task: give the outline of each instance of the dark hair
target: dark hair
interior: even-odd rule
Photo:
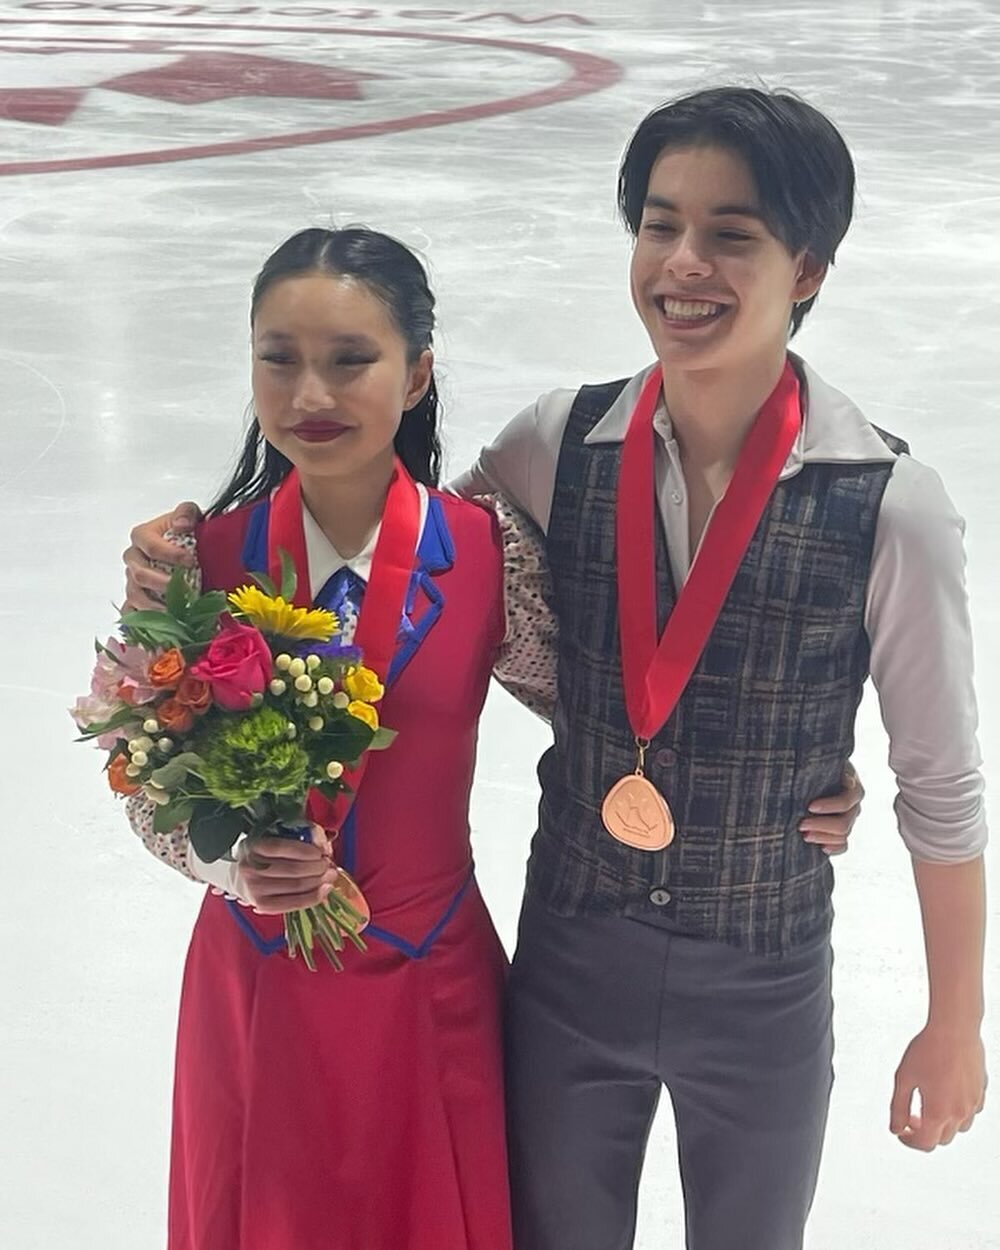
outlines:
[[[389,236],[362,226],[335,230],[308,228],[290,237],[267,258],[254,283],[249,317],[252,328],[260,301],[271,287],[285,278],[315,273],[354,278],[362,282],[386,307],[407,344],[407,358],[412,365],[433,342],[435,300],[423,265],[409,248]],[[205,513],[209,516],[217,515],[234,506],[265,497],[290,473],[291,462],[263,438],[257,418],[253,415],[234,474]],[[404,412],[394,442],[395,451],[414,479],[432,487],[438,484],[441,468],[441,447],[439,435],[440,404],[433,373],[426,393],[416,405]]]
[[[627,147],[619,170],[618,199],[620,213],[634,237],[638,232],[653,166],[664,149],[688,146],[717,145],[740,155],[751,169],[767,228],[793,253],[805,249],[822,264],[831,264],[852,219],[855,181],[854,164],[842,136],[828,118],[793,94],[740,87],[724,87],[700,91],[658,107],[642,121]],[[794,307],[791,319],[793,336],[815,302],[816,295]]]

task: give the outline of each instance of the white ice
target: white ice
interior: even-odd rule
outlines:
[[[371,29],[555,45],[609,58],[625,70],[617,86],[534,111],[263,154],[0,178],[0,543],[7,571],[0,597],[0,729],[4,836],[0,880],[0,1245],[6,1250],[145,1250],[163,1243],[173,1032],[182,959],[199,892],[152,860],[130,835],[100,776],[98,754],[74,745],[65,707],[86,687],[93,635],[111,626],[129,526],[186,497],[207,500],[230,460],[248,395],[246,296],[259,261],[288,233],[304,225],[365,221],[399,234],[426,254],[440,299],[439,355],[447,393],[449,466],[460,470],[508,417],[542,390],[628,374],[650,356],[626,288],[627,240],[614,215],[615,162],[634,123],[666,95],[722,81],[765,82],[799,90],[839,122],[858,159],[861,192],[856,222],[799,345],[817,367],[939,470],[968,522],[969,580],[977,633],[984,755],[997,778],[1000,608],[997,423],[1000,326],[1000,10],[995,0],[775,0],[535,2],[408,8],[401,4],[325,7],[341,16],[294,17],[299,6],[262,2],[240,17],[206,5],[198,16],[93,3],[44,8],[0,0],[0,88],[86,85],[169,61],[171,56],[67,39],[150,35],[139,22],[216,23],[211,32],[159,28],[157,37],[256,45],[255,54],[331,60],[390,75],[368,97],[377,116],[434,109],[558,83],[565,67],[518,50],[357,34]],[[893,1068],[926,1010],[920,929],[908,862],[895,831],[885,742],[871,698],[863,707],[856,758],[870,795],[849,855],[837,863],[837,1074],[825,1160],[808,1241],[811,1250],[998,1250],[1000,1246],[1000,1122],[989,1106],[971,1133],[930,1157],[905,1151],[886,1130]],[[103,90],[62,126],[0,120],[0,165],[352,122],[367,105],[242,100],[180,108]],[[498,691],[485,713],[473,822],[481,879],[504,940],[511,945],[537,795],[533,769],[547,730]],[[649,1150],[641,1198],[639,1250],[681,1246],[684,1224],[666,1101]],[[988,979],[997,997],[999,882],[994,865]],[[297,24],[340,28],[329,38],[255,29]],[[995,1066],[999,1034],[994,1006],[985,1031]],[[87,29],[56,24],[73,18],[111,24]]]

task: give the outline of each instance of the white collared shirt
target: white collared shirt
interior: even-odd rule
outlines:
[[[349,568],[366,584],[370,577],[372,562],[381,527],[381,520],[376,526],[362,550],[352,557],[343,557],[325,535],[303,501],[302,507],[303,527],[310,582],[311,596],[314,600],[331,576],[344,567]],[[420,483],[416,483],[420,504],[420,517],[417,538],[417,550],[422,538],[428,512],[429,498],[426,487]]]
[[[937,862],[962,862],[978,857],[987,841],[973,674],[973,651],[965,582],[964,525],[936,472],[908,456],[896,456],[853,403],[800,361],[806,384],[803,425],[780,477],[785,481],[811,462],[884,462],[892,466],[876,526],[864,622],[871,646],[870,668],[890,742],[889,762],[897,778],[896,810],[901,835],[914,858]],[[502,492],[546,531],[551,511],[559,453],[576,391],[564,389],[547,393],[515,417],[452,488],[463,495]],[[656,494],[676,586],[684,584],[691,567],[686,482],[670,419],[662,399],[653,420],[657,436],[655,468]],[[622,442],[638,396],[651,370],[636,375],[586,438],[587,443]]]

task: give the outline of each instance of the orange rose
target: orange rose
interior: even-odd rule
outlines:
[[[185,662],[181,653],[177,648],[173,648],[160,655],[148,668],[148,679],[151,685],[158,688],[173,688],[177,686],[185,669]]]
[[[140,784],[126,774],[126,768],[129,762],[127,755],[119,754],[113,760],[109,766],[107,773],[109,784],[112,790],[119,794],[128,796],[137,792],[140,788]]]
[[[205,711],[211,706],[212,700],[211,688],[209,683],[186,672],[182,677],[175,694],[176,701],[183,706],[188,708],[197,714]]]
[[[162,729],[176,733],[184,733],[190,730],[195,722],[195,717],[192,711],[181,703],[177,697],[169,697],[155,707],[154,714]]]

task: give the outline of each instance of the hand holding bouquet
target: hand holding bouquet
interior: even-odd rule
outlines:
[[[186,822],[194,852],[207,863],[230,855],[240,836],[268,834],[308,838],[306,802],[311,790],[331,800],[348,789],[343,774],[367,751],[387,747],[395,735],[381,726],[375,705],[384,693],[376,674],[362,665],[359,651],[343,644],[336,617],[326,610],[294,607],[295,573],[284,554],[280,591],[263,575],[228,596],[220,591],[198,594],[184,568],[173,571],[163,611],[125,612],[119,620],[120,637],[98,645],[90,692],[70,711],[83,736],[108,752],[106,770],[111,789],[122,796],[141,792],[156,805],[154,829],[165,833]],[[319,905],[284,915],[289,954],[300,952],[311,969],[317,943],[337,969],[346,940],[363,950],[363,916],[336,889]]]

